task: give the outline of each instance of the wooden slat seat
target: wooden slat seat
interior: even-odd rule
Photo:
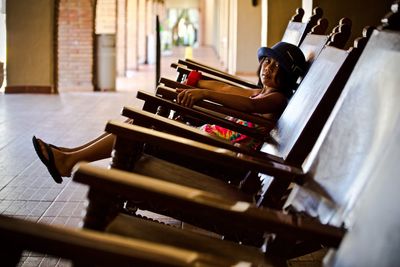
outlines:
[[[151,222],[130,216],[121,214],[107,227],[106,231],[115,234],[125,236],[134,236],[138,239],[179,247],[185,248],[206,253],[219,254],[224,257],[231,258],[235,258],[242,261],[254,262],[258,264],[265,264],[265,257],[260,249],[253,247],[240,245],[234,242],[224,241],[210,236],[197,234],[192,231],[180,229],[155,222]]]
[[[252,197],[237,190],[237,187],[233,186],[226,186],[226,182],[220,180],[191,170],[148,155],[143,155],[136,163],[134,167],[133,172],[140,174],[149,176],[166,181],[191,187],[220,195],[232,199],[239,201],[245,201],[252,202]],[[166,177],[165,172],[169,172]]]

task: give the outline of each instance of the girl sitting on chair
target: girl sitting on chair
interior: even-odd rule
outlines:
[[[296,46],[282,41],[270,48],[262,46],[258,51],[259,67],[258,71],[260,88],[256,89],[237,87],[218,81],[202,80],[200,72],[193,72],[188,76],[187,84],[196,87],[195,89],[177,89],[179,93],[176,101],[183,106],[190,107],[200,100],[206,99],[243,112],[262,114],[268,121],[268,125],[259,126],[238,119],[230,118],[236,122],[251,127],[258,127],[263,131],[269,132],[273,127],[285,108],[295,89],[297,80],[304,72],[306,64],[303,52]],[[74,165],[81,161],[96,161],[110,157],[115,137],[107,132],[81,146],[72,148],[58,147],[52,144],[48,144],[34,136],[32,139],[35,150],[39,158],[46,167],[56,183],[62,183],[62,177],[70,177]],[[239,133],[214,125],[207,124],[198,128],[212,135],[228,140],[233,143],[257,148],[262,142]]]

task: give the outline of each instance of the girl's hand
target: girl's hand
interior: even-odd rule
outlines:
[[[198,89],[187,89],[185,90],[180,90],[180,91],[177,97],[177,103],[184,106],[188,107],[192,107],[194,104],[200,100],[204,99],[206,90]]]

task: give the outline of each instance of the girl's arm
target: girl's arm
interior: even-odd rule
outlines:
[[[239,87],[230,85],[223,82],[210,80],[199,80],[196,87],[200,88],[223,93],[227,93],[237,95],[248,97],[256,95],[260,93],[261,89],[252,89]]]
[[[264,96],[260,96],[256,98],[252,98],[238,95],[235,95],[208,90],[196,89],[190,89],[182,91],[178,96],[177,100],[179,104],[189,107],[193,106],[196,102],[203,99],[207,99],[221,104],[228,107],[241,111],[248,113],[268,113],[281,112],[287,104],[287,100],[285,96],[278,92],[269,93]]]

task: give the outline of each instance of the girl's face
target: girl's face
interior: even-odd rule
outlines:
[[[260,71],[260,79],[263,85],[266,86],[274,88],[279,88],[280,86],[280,82],[279,77],[280,67],[278,61],[272,58],[267,57],[263,60]]]

